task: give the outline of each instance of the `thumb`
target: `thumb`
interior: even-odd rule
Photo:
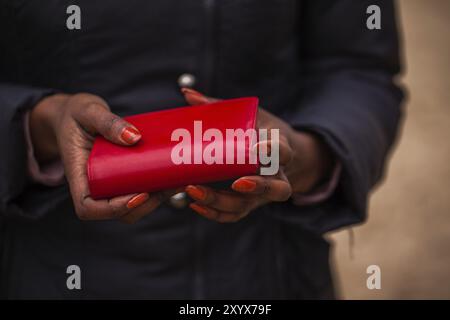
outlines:
[[[77,118],[80,124],[90,132],[101,135],[108,140],[116,144],[123,145],[132,145],[138,142],[142,136],[137,128],[109,110],[108,106],[98,103],[92,103],[82,111]]]
[[[187,102],[191,105],[201,105],[215,102],[220,101],[219,99],[208,97],[197,91],[189,88],[182,88],[181,90]]]

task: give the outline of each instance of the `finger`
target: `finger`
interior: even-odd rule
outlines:
[[[185,188],[187,194],[192,198],[197,201],[197,203],[222,211],[232,213],[238,213],[243,212],[247,210],[251,203],[251,199],[244,195],[232,192],[215,191],[214,189],[204,186],[196,186],[190,185]]]
[[[191,203],[190,208],[199,214],[208,219],[222,223],[233,223],[238,221],[245,217],[249,212],[244,212],[237,214],[222,211],[214,209],[215,208],[206,207],[198,203]]]
[[[292,161],[293,155],[293,151],[288,142],[284,137],[285,136],[280,136],[280,140],[278,143],[279,149],[278,147],[279,166],[285,166]],[[265,155],[272,158],[278,155],[272,155],[273,145],[277,141],[269,140],[265,140],[259,142],[253,146],[253,152],[258,151],[258,155],[261,151]]]
[[[183,191],[183,189],[179,188],[177,189],[173,189],[164,191],[150,195],[146,202],[122,216],[120,220],[125,223],[131,224],[136,222],[145,216],[149,214],[155,210],[160,204],[168,199],[173,195],[179,192]]]
[[[133,209],[126,214],[120,218],[121,221],[128,224],[132,224],[136,222],[156,209],[161,203],[160,199],[157,196],[151,195],[147,201],[146,201],[141,205],[134,209]]]
[[[132,145],[141,139],[141,135],[138,129],[120,117],[110,112],[108,106],[99,102],[90,102],[83,110],[75,113],[74,117],[77,121],[84,129],[93,134],[100,134],[108,140],[114,143],[122,145]]]
[[[85,141],[80,132],[69,128],[70,133],[70,138],[65,139],[68,143],[64,144],[61,154],[65,172],[68,182],[76,212],[80,219],[87,220],[97,220],[117,218],[126,213],[130,208],[127,207],[128,202],[134,200],[132,203],[136,204],[136,199],[142,199],[143,195],[126,195],[106,200],[93,200],[90,194],[86,169],[86,165],[89,155],[89,148],[83,144]],[[74,146],[78,146],[76,149]]]
[[[88,196],[75,205],[78,217],[82,220],[98,220],[115,219],[120,218],[126,214],[131,210],[138,207],[147,201],[148,196],[145,192],[140,194],[123,196],[102,200],[95,200]]]
[[[292,193],[292,189],[290,184],[282,172],[279,176],[275,177],[249,176],[240,178],[232,184],[232,189],[237,192],[245,194],[249,194],[261,196],[270,201],[275,201],[280,202],[288,200]]]
[[[219,101],[219,99],[208,97],[197,91],[189,88],[182,88],[181,90],[187,102],[191,105],[201,105],[215,102]]]

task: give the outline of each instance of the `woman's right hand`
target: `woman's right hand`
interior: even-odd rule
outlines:
[[[30,116],[30,133],[37,160],[42,163],[59,158],[63,161],[66,178],[68,182],[76,213],[81,220],[119,219],[125,222],[132,223],[154,210],[163,201],[176,192],[170,191],[150,195],[147,193],[133,194],[121,196],[105,200],[95,200],[90,197],[86,168],[90,151],[93,145],[95,135],[99,134],[108,140],[116,144],[132,147],[141,137],[140,133],[135,127],[111,112],[106,102],[101,98],[91,94],[82,93],[73,95],[58,94],[45,98],[32,109]]]

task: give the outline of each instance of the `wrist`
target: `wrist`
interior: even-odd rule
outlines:
[[[333,153],[324,140],[318,135],[312,132],[292,130],[290,141],[293,152],[293,158],[287,171],[287,176],[291,184],[294,193],[308,193],[330,176],[335,162]]]

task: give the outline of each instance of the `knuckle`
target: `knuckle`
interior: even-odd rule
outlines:
[[[120,117],[114,114],[110,113],[106,118],[104,122],[105,122],[105,125],[111,129],[111,130],[118,127],[123,125],[122,120]]]
[[[108,216],[112,218],[114,218],[119,217],[123,215],[123,211],[119,208],[115,206],[111,206],[110,212],[109,212]]]
[[[85,207],[81,206],[79,208],[78,206],[75,210],[77,217],[81,220],[89,220],[89,216],[90,216],[88,211]]]
[[[84,92],[80,92],[73,95],[72,94],[72,99],[75,100],[80,104],[82,104],[87,105],[91,103],[95,103],[103,107],[104,108],[109,109],[105,100],[98,96],[90,93]]]
[[[116,218],[121,217],[127,212],[124,207],[117,204],[112,203],[111,200],[108,201],[109,205],[109,209],[107,213],[104,215],[108,218]]]
[[[83,112],[90,117],[92,117],[96,115],[101,108],[100,104],[99,104],[95,102],[89,102],[83,106],[82,111]],[[76,106],[81,106],[79,105],[78,105]]]
[[[118,127],[117,126],[116,124],[118,120],[118,117],[112,114],[111,115],[108,111],[104,111],[106,112],[95,113],[96,115],[95,117],[96,125],[101,134],[107,137],[111,137],[115,134],[114,128]]]
[[[104,123],[105,130],[110,134],[114,136],[119,135],[126,126],[126,122],[123,119],[116,115],[111,113],[105,120]]]
[[[240,214],[238,215],[242,215],[248,213],[250,211],[251,203],[247,201],[245,201],[245,202],[241,204],[241,205],[237,211]]]
[[[86,205],[84,196],[82,196],[81,198],[80,196],[80,201],[76,204],[75,205],[75,210],[77,217],[81,220],[91,220],[92,218],[92,210],[87,206]]]
[[[201,202],[206,205],[210,205],[214,203],[215,201],[216,203],[216,197],[214,192],[207,191],[206,194],[207,194],[206,198]]]
[[[75,93],[72,97],[75,99],[84,100],[88,99],[92,97],[92,95],[86,92],[77,92],[79,93]]]
[[[286,200],[289,199],[292,195],[293,190],[292,192],[292,186],[289,184],[288,184],[286,192]]]
[[[91,98],[92,100],[92,95],[88,93],[82,92],[78,93],[77,93],[73,95],[72,96],[72,100],[75,100],[83,103],[89,101]]]
[[[292,193],[292,189],[290,185],[288,185],[285,190],[282,191],[279,198],[279,201],[283,202],[288,200],[291,197]]]

